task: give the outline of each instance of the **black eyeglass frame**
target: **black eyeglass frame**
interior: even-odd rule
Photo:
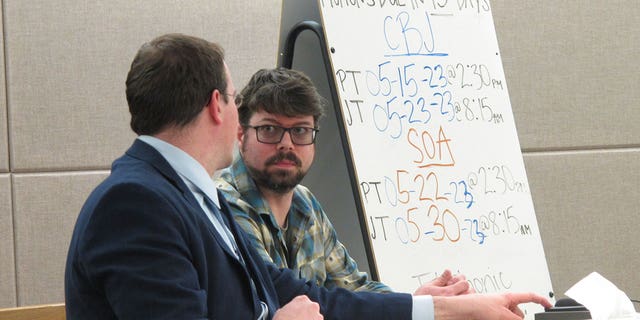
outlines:
[[[244,100],[244,96],[242,94],[238,93],[234,94],[230,94],[222,91],[219,89],[215,88],[213,89],[212,89],[210,95],[209,93],[209,98],[207,102],[207,106],[211,101],[211,93],[213,93],[213,91],[217,90],[223,95],[233,98],[233,100],[237,108],[238,106],[238,109]]]
[[[287,128],[275,125],[261,125],[257,126],[245,125],[241,126],[246,129],[251,127],[256,133],[256,137],[257,141],[266,144],[277,144],[281,142],[286,132],[289,133],[290,138],[293,144],[302,146],[306,145],[310,145],[314,144],[318,133],[320,129],[310,127],[298,126],[291,127]],[[261,128],[266,128],[264,127],[269,127],[276,128],[282,131],[280,137],[277,141],[265,141],[261,140],[259,132]],[[302,129],[311,130],[312,134],[311,142],[307,143],[300,143],[296,142],[296,134],[291,134],[291,130],[295,129]]]
[[[245,98],[240,93],[232,94],[226,93],[222,93],[223,95],[228,96],[233,98],[233,100],[237,107],[241,107],[240,106]]]

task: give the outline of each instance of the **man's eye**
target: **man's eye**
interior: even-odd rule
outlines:
[[[302,135],[308,132],[309,130],[308,128],[302,127],[294,127],[290,129],[293,134],[299,135]]]
[[[277,127],[269,125],[265,125],[260,127],[261,131],[263,131],[265,133],[272,133],[278,130],[275,128]]]

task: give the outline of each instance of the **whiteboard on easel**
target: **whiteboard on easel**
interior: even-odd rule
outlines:
[[[494,27],[489,0],[318,0],[345,127],[360,195],[369,243],[379,278],[397,291],[411,292],[446,268],[464,274],[477,292],[532,291],[547,297],[552,288],[516,130]],[[541,310],[540,306],[524,305],[527,317]]]

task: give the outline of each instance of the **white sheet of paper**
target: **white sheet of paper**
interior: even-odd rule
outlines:
[[[586,307],[590,312],[593,320],[633,320],[640,319],[640,314],[636,313],[633,304],[624,292],[620,290],[611,282],[596,272],[592,272],[565,292],[565,295],[572,298]]]

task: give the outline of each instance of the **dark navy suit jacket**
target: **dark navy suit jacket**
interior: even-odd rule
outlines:
[[[298,295],[305,294],[319,303],[326,319],[410,319],[412,302],[409,294],[354,293],[340,289],[329,291],[298,279],[289,271],[264,262],[252,247],[248,246],[244,234],[230,217],[226,202],[220,194],[221,211],[227,225],[235,237],[244,262],[239,261],[229,250],[186,185],[163,157],[154,148],[137,139],[127,153],[113,163],[111,175],[94,190],[87,200],[78,217],[69,249],[65,273],[66,319],[256,319],[261,311],[260,300],[268,304],[271,319],[276,310]]]

